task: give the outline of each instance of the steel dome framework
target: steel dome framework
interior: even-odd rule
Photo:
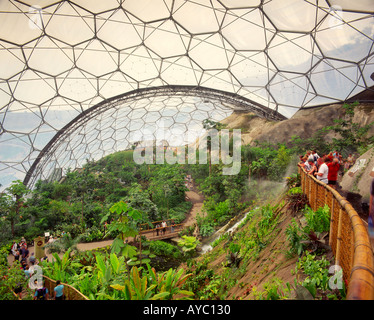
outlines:
[[[202,131],[202,119],[211,118],[220,121],[236,109],[252,110],[260,115],[274,119],[283,119],[292,116],[298,109],[344,101],[365,90],[371,90],[374,82],[370,77],[373,72],[374,1],[368,0],[353,1],[345,0],[195,0],[90,0],[58,1],[54,0],[24,1],[0,1],[0,183],[4,186],[17,177],[32,186],[38,178],[47,179],[57,169],[80,167],[86,159],[97,159],[110,153],[128,148],[134,141],[145,138],[144,132],[150,135],[149,139],[157,139],[158,129],[182,136],[189,130]]]

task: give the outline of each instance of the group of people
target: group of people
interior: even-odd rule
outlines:
[[[355,164],[355,160],[351,153],[345,160],[343,157],[338,151],[332,151],[328,154],[326,154],[319,156],[316,150],[311,150],[306,152],[306,154],[300,157],[299,165],[303,167],[307,173],[312,175],[322,182],[327,184],[336,189],[338,186],[338,182],[339,174],[343,174],[344,170],[348,170]]]
[[[156,225],[156,232],[157,236],[159,236],[161,230],[161,235],[165,235],[166,234],[166,230],[168,226],[166,221],[164,219],[161,223],[161,226],[158,222]],[[170,226],[170,230],[172,234],[173,233],[175,228],[175,225],[173,221],[172,221]]]
[[[36,280],[30,284],[31,279],[33,275],[37,273],[36,269],[38,268],[39,260],[35,256],[33,251],[30,255],[27,242],[23,237],[20,242],[14,241],[11,250],[12,254],[14,257],[14,263],[19,263],[21,269],[23,269],[25,274],[25,279],[28,283],[28,286],[35,289],[33,300],[47,300],[51,297],[49,297],[48,289],[44,285],[44,281],[42,285]],[[53,293],[53,299],[58,300],[64,300],[64,285],[59,281],[57,281]],[[20,283],[14,288],[14,291],[20,298],[22,293],[22,284]],[[48,259],[47,256],[40,259],[42,261]]]
[[[193,184],[191,175],[187,175],[185,178],[185,187],[189,190],[191,190],[193,188]]]

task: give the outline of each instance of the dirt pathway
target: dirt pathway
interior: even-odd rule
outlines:
[[[186,218],[183,222],[185,224],[185,228],[193,225],[196,224],[196,217],[197,213],[200,213],[202,209],[204,198],[200,193],[199,194],[193,186],[189,191],[186,192],[186,196],[188,199],[193,205],[189,213]],[[196,227],[194,233],[195,237],[198,233],[198,230],[196,225]]]

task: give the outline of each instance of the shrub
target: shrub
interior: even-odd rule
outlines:
[[[309,207],[305,207],[304,212],[305,217],[307,221],[307,226],[305,231],[308,233],[312,231],[315,232],[319,233],[328,232],[330,228],[330,211],[329,207],[326,205],[323,207],[321,207],[314,211]]]
[[[291,224],[287,227],[286,231],[286,235],[287,239],[289,242],[291,247],[290,252],[299,255],[301,255],[304,250],[305,246],[304,246],[303,242],[305,239],[305,235],[295,220],[293,218]]]
[[[290,188],[299,187],[301,186],[301,178],[299,173],[295,173],[286,178],[286,184],[287,188],[292,189]]]
[[[288,190],[286,197],[289,203],[287,208],[290,210],[292,214],[296,214],[308,204],[308,200],[306,195],[302,193],[302,191],[300,187],[295,187]]]
[[[177,207],[170,208],[169,213],[170,219],[173,219],[176,224],[178,224],[182,222],[185,218],[192,206],[191,202],[183,202],[176,206]]]
[[[175,258],[181,258],[182,255],[179,249],[175,246],[166,242],[157,240],[158,241],[151,241],[149,244],[149,248],[154,254],[158,255],[162,255],[171,256]]]
[[[316,255],[313,255],[306,251],[306,255],[302,258],[300,258],[296,266],[295,273],[299,270],[303,270],[304,274],[308,276],[302,283],[303,286],[308,289],[314,298],[316,295],[317,289],[327,290],[329,282],[329,271],[327,267],[331,264],[323,257],[320,259],[316,259]]]

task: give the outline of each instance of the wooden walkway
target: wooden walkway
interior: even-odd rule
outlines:
[[[177,224],[179,225],[170,226],[170,225],[165,228],[165,232],[163,232],[163,228],[157,228],[142,230],[140,231],[140,235],[146,237],[148,241],[149,240],[162,240],[174,238],[178,237],[180,232],[184,229],[185,225],[183,224]]]

